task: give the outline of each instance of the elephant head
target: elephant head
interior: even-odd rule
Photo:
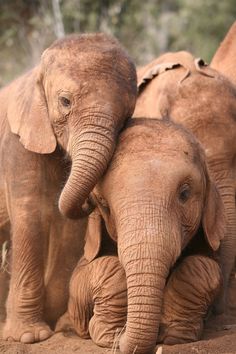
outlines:
[[[207,241],[212,249],[217,250],[224,235],[225,225],[223,206],[220,196],[213,182],[210,180],[205,162],[205,156],[200,146],[193,136],[182,128],[166,120],[132,119],[121,135],[113,158],[106,173],[99,182],[92,193],[92,197],[97,207],[95,211],[90,215],[87,232],[85,250],[85,256],[88,261],[93,260],[99,253],[100,247],[109,242],[101,237],[107,234],[117,243],[119,259],[124,268],[127,281],[128,309],[126,329],[120,340],[121,353],[130,354],[134,352],[138,354],[151,353],[156,343],[163,299],[163,290],[170,270],[183,249],[202,226]]]
[[[187,129],[199,140],[205,151],[210,176],[215,182],[223,200],[227,221],[227,231],[220,250],[221,265],[224,281],[224,288],[215,309],[217,313],[223,312],[225,303],[226,291],[230,274],[234,264],[236,248],[236,210],[235,205],[236,185],[235,181],[236,161],[236,88],[228,79],[215,70],[208,66],[200,59],[196,59],[189,53],[183,52],[168,53],[156,59],[138,71],[139,95],[135,109],[134,116],[155,117],[161,119],[169,114],[173,122],[183,125]],[[231,31],[235,31],[234,26]]]
[[[40,64],[31,71],[12,84],[12,96],[8,111],[8,120],[12,132],[19,135],[21,143],[30,151],[42,154],[49,154],[53,152],[58,144],[67,154],[71,159],[72,165],[70,174],[59,199],[59,208],[63,215],[74,218],[83,215],[82,204],[106,168],[114,150],[116,137],[124,122],[133,113],[136,97],[136,77],[135,68],[131,60],[116,40],[103,34],[89,34],[87,35],[72,35],[57,41],[43,53]]]

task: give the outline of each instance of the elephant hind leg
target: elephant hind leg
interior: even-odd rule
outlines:
[[[159,341],[170,345],[191,342],[199,340],[202,334],[204,320],[210,307],[214,301],[219,291],[222,281],[222,277],[219,265],[212,259],[208,257],[199,255],[193,255],[185,258],[179,266],[174,270],[169,279],[164,292],[163,309],[159,337]]]

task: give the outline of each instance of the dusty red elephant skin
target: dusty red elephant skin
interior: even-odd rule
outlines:
[[[105,170],[114,150],[117,135],[125,120],[133,113],[136,97],[136,73],[132,61],[116,40],[103,34],[70,35],[57,41],[43,53],[39,65],[1,90],[0,95],[1,114],[0,119],[0,235],[5,234],[5,228],[11,225],[11,241],[12,245],[10,289],[7,304],[7,317],[4,329],[4,337],[28,343],[44,340],[52,334],[51,330],[45,320],[52,325],[64,310],[67,302],[69,276],[82,251],[84,230],[86,221],[71,220],[65,217],[76,218],[86,215],[82,205],[99,178]],[[4,288],[8,284],[0,284],[0,289]],[[0,237],[1,247],[5,238]],[[4,302],[4,297],[1,293],[0,300]],[[3,283],[8,280],[0,278]]]
[[[163,291],[169,271],[179,256],[181,251],[196,234],[201,224],[205,233],[200,233],[200,237],[207,240],[208,248],[217,250],[225,230],[225,220],[222,201],[214,183],[210,180],[206,166],[204,153],[201,147],[192,134],[166,118],[162,120],[152,119],[133,119],[129,122],[120,136],[116,150],[108,169],[93,191],[92,197],[97,207],[90,216],[86,235],[85,258],[89,261],[100,255],[108,234],[111,240],[117,242],[118,256],[126,274],[127,282],[128,313],[126,328],[119,342],[121,352],[127,354],[133,353],[134,348],[137,354],[151,352],[155,346],[160,320]],[[214,219],[213,227],[208,223]]]
[[[236,248],[236,220],[235,197],[236,185],[235,181],[236,159],[236,122],[235,118],[236,106],[236,87],[225,77],[219,72],[206,65],[203,60],[195,58],[188,52],[183,51],[174,53],[167,53],[138,70],[139,95],[133,117],[155,117],[160,120],[168,114],[172,121],[182,125],[194,134],[205,150],[210,177],[214,180],[223,199],[227,222],[227,230],[221,246],[221,263],[224,280],[224,289],[216,307],[217,313],[223,313],[226,302],[228,280],[234,263]],[[235,25],[231,31],[235,30]]]

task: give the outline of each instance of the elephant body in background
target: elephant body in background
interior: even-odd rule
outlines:
[[[226,77],[233,83],[236,84],[236,21],[235,21],[226,35],[220,46],[217,50],[211,62],[210,66],[221,73]]]
[[[127,354],[135,353],[139,354],[151,352],[156,343],[161,314],[164,287],[170,270],[175,263],[181,252],[197,234],[208,250],[217,250],[225,231],[225,222],[222,202],[215,186],[209,178],[206,166],[204,153],[194,137],[183,128],[174,124],[167,119],[161,121],[154,119],[144,119],[132,119],[120,136],[117,147],[107,171],[98,183],[91,194],[91,198],[97,207],[89,217],[84,255],[86,260],[90,262],[98,256],[113,254],[117,248],[119,260],[122,264],[127,282],[127,321],[125,331],[121,334],[119,342],[121,352]],[[116,297],[112,291],[107,299],[110,304],[110,295],[114,296],[111,300],[111,306],[105,310],[112,312],[122,298],[124,290],[121,284]],[[75,307],[70,308],[70,313],[77,324],[80,314],[74,300]],[[86,317],[93,310],[90,308],[81,315]],[[91,287],[88,285],[88,299],[92,298]],[[98,301],[101,294],[98,289],[97,297]],[[77,296],[76,287],[73,296]],[[123,274],[117,273],[118,278]]]
[[[35,68],[1,90],[0,95],[1,110],[0,119],[0,243],[10,238],[6,234],[6,228],[11,228],[11,272],[10,287],[7,302],[7,316],[4,331],[4,337],[29,343],[45,339],[51,335],[51,330],[44,321],[48,320],[52,325],[65,309],[68,297],[68,285],[71,272],[83,251],[86,220],[71,220],[65,217],[76,218],[85,216],[90,206],[88,202],[84,203],[90,192],[106,168],[115,147],[116,137],[124,122],[133,113],[136,97],[136,77],[135,68],[129,57],[116,40],[103,34],[90,34],[88,35],[72,35],[57,41],[43,53],[40,64]],[[0,308],[2,309],[5,295],[1,292],[5,284],[1,284]],[[0,282],[7,283],[7,280],[0,277]]]
[[[114,347],[118,341],[120,334],[124,331],[127,314],[127,290],[125,272],[119,261],[117,256],[101,256],[89,263],[84,258],[79,262],[72,275],[70,286],[70,295],[68,307],[69,318],[72,326],[80,337],[87,338],[91,337],[96,344],[103,347]],[[157,341],[166,344],[176,344],[196,341],[200,339],[203,331],[203,321],[208,311],[210,306],[218,293],[221,282],[221,274],[219,266],[215,260],[209,257],[198,255],[192,255],[181,260],[172,272],[168,280],[164,290],[162,312],[160,322],[160,329]]]
[[[236,249],[236,220],[235,197],[236,186],[235,182],[236,156],[236,88],[222,75],[209,67],[200,59],[195,59],[189,52],[179,52],[175,53],[168,53],[158,58],[144,67],[139,69],[138,76],[139,95],[133,117],[155,117],[162,119],[167,115],[171,117],[172,121],[182,125],[190,131],[200,142],[205,150],[210,177],[215,181],[223,200],[227,221],[227,231],[221,246],[221,263],[224,280],[224,286],[216,308],[217,312],[221,313],[224,309],[226,290],[231,270],[234,264]]]

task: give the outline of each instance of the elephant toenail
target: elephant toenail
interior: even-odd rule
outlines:
[[[46,330],[41,330],[39,333],[39,337],[40,341],[42,341],[48,339],[51,335],[52,333],[50,331]]]
[[[13,337],[9,337],[8,336],[7,341],[12,342],[14,341]]]
[[[24,333],[21,337],[20,341],[23,343],[27,344],[34,343],[35,341],[33,334],[31,332],[28,332]]]

